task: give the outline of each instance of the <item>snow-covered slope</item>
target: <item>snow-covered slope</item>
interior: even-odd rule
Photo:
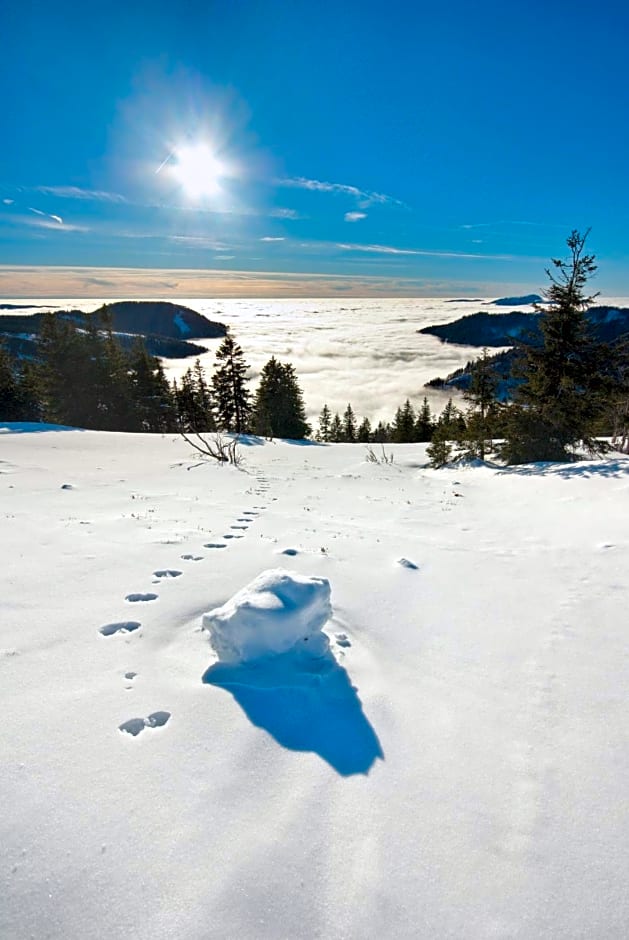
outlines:
[[[0,936],[10,938],[366,938],[602,938],[626,936],[628,925],[629,642],[627,633],[629,542],[629,458],[502,471],[487,466],[427,471],[422,444],[393,446],[393,465],[367,463],[363,447],[249,443],[243,470],[203,463],[178,438],[15,427],[0,430],[1,595]],[[262,623],[265,642],[253,648],[249,640]]]

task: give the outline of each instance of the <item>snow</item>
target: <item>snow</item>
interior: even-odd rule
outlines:
[[[183,336],[190,334],[191,330],[190,328],[183,318],[181,313],[177,312],[174,317],[173,321],[179,330],[180,334]]]
[[[629,919],[626,873],[629,864],[628,753],[629,458],[618,455],[571,465],[534,465],[506,470],[486,464],[426,470],[424,445],[389,445],[394,464],[369,464],[362,445],[300,446],[247,439],[243,470],[204,462],[178,437],[104,433],[22,425],[0,427],[1,610],[0,937],[101,939],[309,938],[601,938],[626,936]]]
[[[262,573],[247,586],[239,591],[224,605],[203,615],[203,626],[210,634],[212,647],[223,662],[241,663],[287,652],[297,645],[310,644],[307,648],[314,656],[327,651],[327,639],[320,631],[331,617],[330,584],[325,578],[312,578],[281,569],[273,569]]]

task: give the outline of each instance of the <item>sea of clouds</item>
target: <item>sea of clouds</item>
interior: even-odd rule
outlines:
[[[424,383],[437,376],[443,377],[480,354],[478,348],[446,344],[432,336],[419,334],[418,329],[433,324],[448,322],[478,311],[504,312],[512,308],[490,306],[487,299],[472,303],[442,299],[292,299],[270,300],[240,299],[216,300],[176,300],[209,317],[228,324],[245,352],[254,389],[260,371],[271,356],[294,364],[302,388],[309,418],[314,422],[325,402],[334,411],[343,412],[350,401],[358,417],[368,416],[372,422],[391,420],[397,407],[408,398],[418,405],[425,394],[438,412],[449,396],[433,389],[424,389]],[[50,301],[51,309],[73,308],[93,311],[104,301],[65,299]],[[174,379],[194,363],[193,359],[164,361],[169,377]],[[201,357],[202,364],[211,372],[219,340],[200,340],[210,351]]]

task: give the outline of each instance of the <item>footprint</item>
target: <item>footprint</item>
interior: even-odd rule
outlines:
[[[408,559],[404,558],[397,559],[397,564],[408,569],[414,570],[418,570],[418,565]]]
[[[214,549],[218,549],[225,548],[226,544],[224,543],[212,542],[210,543],[205,543],[204,546],[205,548]]]
[[[134,671],[129,671],[125,673],[124,678],[128,680],[132,680],[137,677],[138,673]]]
[[[238,534],[228,533],[223,535],[223,538],[228,539],[239,539],[244,537],[245,536]]]
[[[167,711],[158,711],[150,714],[147,718],[132,718],[122,723],[119,727],[119,731],[136,736],[147,727],[153,728],[158,727],[163,727],[171,717],[171,713]]]
[[[99,632],[105,636],[111,636],[117,633],[129,633],[141,628],[141,623],[136,621],[125,621],[121,622],[110,623],[100,627]]]
[[[279,554],[290,556],[295,556],[299,554],[299,550],[292,548],[287,548],[279,552]]]
[[[335,634],[335,638],[336,642],[339,647],[348,648],[352,646],[351,642],[345,633],[338,633],[340,634]]]
[[[231,529],[236,530],[245,530],[249,527],[246,525],[242,525],[234,524],[230,526]]]
[[[133,593],[126,596],[124,600],[131,602],[144,602],[156,600],[158,598],[157,594],[149,592],[150,593]]]
[[[190,561],[194,561],[195,562],[203,559],[204,556],[200,556],[191,554],[185,554],[181,555],[182,560]]]
[[[250,523],[254,520],[246,516],[242,517],[237,518],[236,522],[241,523],[245,523],[245,522],[250,524]]]
[[[243,512],[243,516],[255,517],[259,514],[257,511],[251,510],[245,510],[241,512]]]
[[[175,569],[160,569],[153,572],[153,576],[159,579],[170,578],[175,578],[181,576],[183,572]]]

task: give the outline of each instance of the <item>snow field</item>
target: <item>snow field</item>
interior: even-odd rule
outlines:
[[[487,466],[427,471],[422,445],[393,446],[394,465],[366,464],[362,447],[249,443],[244,472],[200,462],[178,438],[71,431],[0,431],[0,510],[3,569],[0,665],[3,752],[0,791],[0,937],[250,938],[621,937],[627,929],[629,720],[626,716],[629,458],[617,458],[565,467],[536,466],[505,472]],[[319,656],[303,655],[303,635],[328,638]],[[292,607],[281,597],[282,579],[299,594]],[[268,615],[263,648],[250,643]]]

